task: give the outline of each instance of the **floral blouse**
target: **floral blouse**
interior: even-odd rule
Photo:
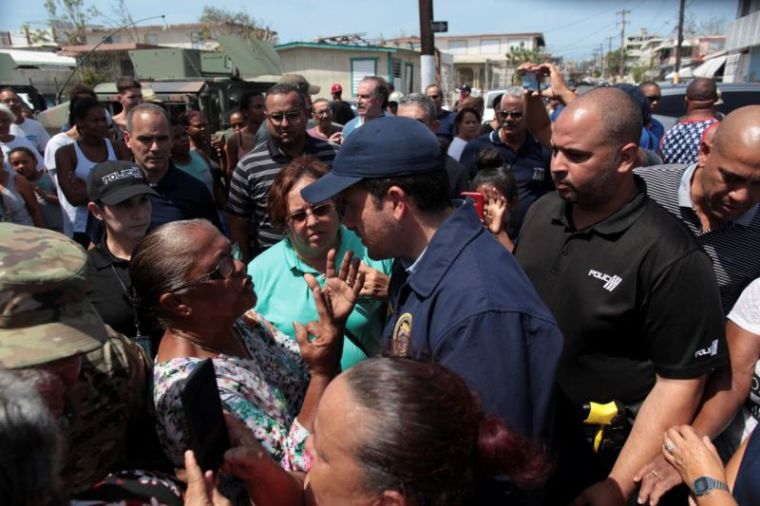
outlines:
[[[302,405],[309,378],[307,368],[302,359],[296,342],[278,331],[252,309],[239,319],[234,326],[252,358],[233,357],[221,354],[213,359],[217,382],[223,407],[244,422],[267,451],[287,470],[308,470],[308,464],[304,446],[308,431],[299,424],[296,417]],[[179,467],[184,467],[183,452],[188,446],[180,393],[184,380],[204,359],[194,357],[184,357],[156,363],[154,369],[154,398],[157,416],[157,431],[166,455]]]

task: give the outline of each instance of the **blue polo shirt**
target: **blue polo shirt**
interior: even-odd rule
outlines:
[[[172,164],[161,180],[155,185],[150,185],[160,196],[149,195],[152,206],[150,230],[169,222],[199,218],[208,220],[221,230],[221,225],[213,198],[204,184],[192,176],[180,170]]]
[[[520,228],[525,215],[531,204],[546,193],[554,189],[550,171],[551,152],[541,145],[532,135],[528,134],[525,142],[515,151],[507,145],[502,143],[497,130],[471,140],[464,149],[460,158],[460,162],[469,173],[471,178],[475,176],[477,169],[476,162],[481,151],[489,147],[496,149],[505,163],[511,167],[517,185],[518,195],[518,203],[511,213],[509,220],[509,229],[510,237],[515,238]]]
[[[459,373],[479,396],[486,413],[501,417],[512,429],[529,437],[547,437],[556,367],[562,350],[562,336],[555,320],[511,254],[484,228],[476,214],[472,203],[468,201],[455,210],[436,232],[423,254],[408,271],[398,260],[394,265],[390,289],[390,317],[384,332],[386,349],[395,355],[430,359]]]
[[[454,136],[456,129],[456,113],[444,109],[438,114],[437,119],[439,123],[436,132],[435,132],[437,136],[443,138],[448,141],[451,142]]]

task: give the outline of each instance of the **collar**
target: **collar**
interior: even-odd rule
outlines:
[[[557,201],[556,205],[550,214],[552,222],[564,225],[566,229],[576,232],[590,233],[594,232],[600,235],[607,236],[618,234],[628,229],[640,218],[644,211],[647,197],[646,192],[646,185],[643,179],[638,176],[634,176],[636,185],[639,190],[635,196],[621,208],[606,218],[580,231],[575,230],[571,223],[572,204],[564,201],[555,194]]]
[[[284,240],[284,244],[285,262],[288,268],[294,275],[301,276],[308,273],[318,277],[324,274],[316,270],[301,259],[298,255],[286,233]],[[340,225],[338,230],[339,238],[338,250],[336,256],[336,260],[342,260],[346,253],[350,248],[350,244],[346,236],[346,230],[343,225]]]
[[[411,267],[412,271],[408,279],[409,286],[422,297],[426,297],[430,295],[467,245],[482,234],[488,233],[476,214],[473,203],[465,200],[446,220],[436,232],[424,252]]]
[[[679,207],[687,208],[697,212],[694,208],[693,201],[691,197],[691,185],[696,169],[696,164],[692,164],[685,169],[682,175],[678,190],[678,203]],[[749,226],[754,218],[760,206],[759,203],[731,222],[744,226]]]
[[[274,160],[281,158],[286,160],[290,160],[285,153],[284,153],[271,135],[267,135],[267,146],[270,157]],[[306,139],[303,154],[314,154],[318,152],[318,146],[321,141],[311,136],[305,130],[304,134]]]
[[[104,233],[99,244],[91,250],[92,260],[94,267],[99,270],[110,267],[112,265],[121,265],[119,264],[129,265],[128,261],[114,256],[107,247],[106,240],[106,234]]]
[[[407,274],[410,275],[417,271],[419,267],[420,262],[428,248],[427,245],[416,259],[417,260],[412,261],[405,259],[399,259]]]
[[[499,136],[500,126],[499,128],[492,130],[488,135],[489,140],[492,144],[504,146],[510,149],[512,149],[509,145],[501,141]],[[526,138],[524,142],[520,145],[517,151],[522,151],[528,148],[537,143],[533,136],[528,132],[526,132]]]

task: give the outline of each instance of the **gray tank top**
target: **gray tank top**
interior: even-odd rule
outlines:
[[[30,214],[26,207],[26,204],[22,197],[17,193],[15,186],[15,174],[8,172],[8,181],[5,187],[0,190],[0,194],[5,212],[5,220],[16,224],[32,226],[34,225]]]

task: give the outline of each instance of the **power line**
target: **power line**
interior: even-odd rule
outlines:
[[[545,30],[541,30],[544,34],[552,32],[576,25],[599,16],[600,15],[614,10],[627,4],[631,0],[626,0],[617,5],[613,6],[612,8],[608,8],[591,15],[569,23]]]

